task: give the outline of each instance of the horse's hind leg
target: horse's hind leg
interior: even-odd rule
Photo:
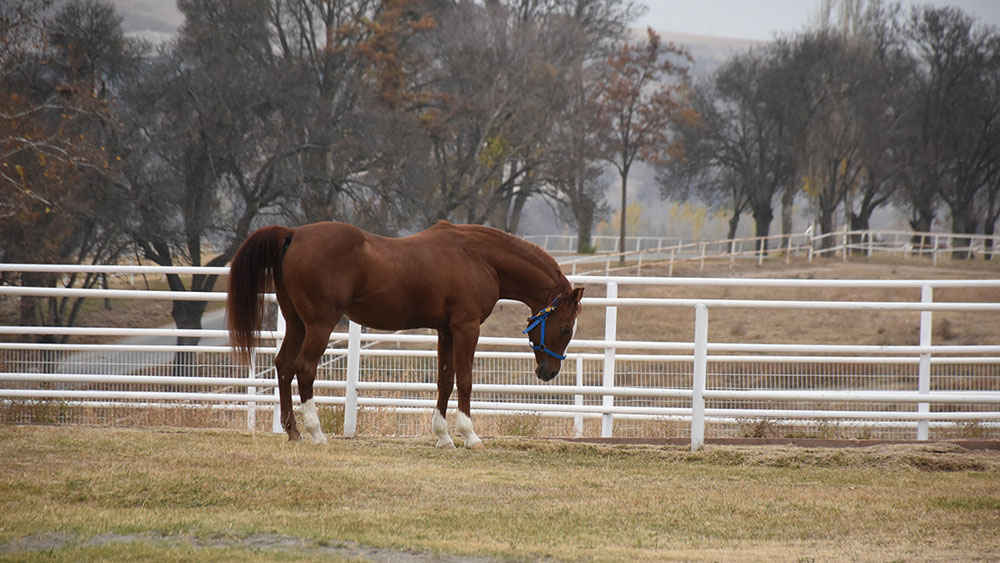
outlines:
[[[286,326],[286,332],[280,349],[275,359],[275,366],[277,373],[280,408],[280,421],[290,440],[295,441],[302,437],[297,429],[292,404],[291,382],[295,375],[294,362],[300,352],[304,335],[304,328],[300,319],[293,313],[285,314]],[[282,309],[283,314],[288,309]]]
[[[321,429],[317,409],[313,395],[313,385],[316,375],[318,363],[327,347],[332,328],[318,325],[311,325],[306,327],[304,340],[299,354],[295,362],[295,370],[298,382],[300,397],[302,404],[304,426],[311,436],[314,443],[325,443],[327,440]]]
[[[438,336],[438,400],[432,419],[432,429],[438,440],[435,447],[451,449],[455,447],[452,439],[448,433],[446,418],[448,402],[453,387],[455,370],[453,352],[452,338],[449,332],[441,330]]]

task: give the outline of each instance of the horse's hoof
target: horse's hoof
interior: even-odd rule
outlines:
[[[470,443],[467,443],[466,446],[468,449],[477,450],[483,450],[484,446],[481,440],[480,440],[475,441]]]
[[[447,440],[447,441],[439,439],[437,442],[435,447],[441,449],[457,449],[452,440]]]
[[[288,433],[288,441],[293,442],[301,440],[301,435],[297,432],[293,433]]]
[[[327,439],[324,434],[323,436],[321,433],[318,437],[314,436],[312,440],[314,445],[315,444],[317,445],[326,444],[328,440]]]

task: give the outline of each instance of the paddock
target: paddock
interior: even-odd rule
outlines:
[[[434,336],[424,331],[386,335],[347,325],[333,335],[317,381],[320,418],[331,443],[287,442],[274,426],[273,353],[282,329],[273,323],[251,369],[233,362],[222,329],[181,330],[164,326],[171,294],[160,276],[208,271],[135,267],[2,266],[5,270],[57,268],[64,287],[74,271],[108,274],[110,289],[1,287],[7,313],[18,295],[90,297],[83,327],[0,325],[1,472],[5,477],[4,516],[0,518],[0,557],[191,559],[208,558],[255,560],[337,558],[437,560],[562,559],[808,560],[812,559],[899,560],[987,559],[1000,550],[994,531],[1000,523],[1000,455],[997,451],[1000,385],[1000,282],[992,269],[916,269],[905,263],[844,266],[767,265],[729,276],[722,266],[710,278],[581,276],[570,279],[587,287],[581,319],[562,374],[550,384],[538,384],[526,339],[518,333],[528,312],[521,304],[500,303],[484,327],[474,374],[473,412],[486,451],[436,451],[429,427],[435,378]],[[221,316],[222,292],[179,297],[209,301],[206,325]],[[27,343],[19,336],[40,334],[69,342]],[[200,346],[176,346],[178,336],[200,338]]]
[[[426,561],[559,560],[907,560],[991,560],[1000,549],[1000,454],[941,442],[842,449],[777,446],[721,446],[710,443],[699,453],[680,446],[593,445],[532,438],[493,438],[482,451],[435,449],[431,438],[333,438],[321,447],[262,432],[180,428],[127,429],[76,425],[7,425],[0,425],[0,472],[4,489],[0,533],[0,560],[247,560],[251,561],[341,559]]]

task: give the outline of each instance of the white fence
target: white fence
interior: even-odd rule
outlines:
[[[774,435],[918,438],[1000,436],[1000,328],[990,332],[980,344],[940,345],[932,344],[933,315],[974,315],[983,326],[999,327],[1000,299],[970,300],[960,292],[1000,290],[1000,280],[819,280],[608,277],[572,276],[570,281],[590,287],[583,307],[605,309],[603,339],[574,339],[556,385],[539,383],[533,376],[533,359],[518,323],[501,331],[518,337],[483,336],[476,357],[473,409],[477,415],[492,415],[494,433],[662,437],[686,435],[697,450],[708,436]],[[251,430],[268,421],[277,432],[275,381],[271,366],[276,345],[265,345],[255,357],[257,368],[233,365],[221,327],[196,331],[151,327],[32,327],[0,325],[0,382],[0,396],[9,420],[29,419],[41,412],[53,420],[79,421],[81,409],[100,413],[101,421],[142,412],[141,421],[157,410],[197,407],[244,417]],[[343,433],[429,434],[428,421],[436,390],[436,337],[432,334],[365,334],[354,324],[347,333],[335,332],[316,381],[318,403],[342,408]],[[709,341],[710,323],[724,323],[732,311],[758,311],[762,323],[778,311],[813,316],[825,311],[850,311],[857,326],[876,314],[899,314],[914,319],[912,344],[756,343]],[[18,297],[78,297],[120,299],[122,307],[136,299],[225,301],[225,293],[180,294],[168,291],[1,286],[0,306],[11,308]],[[679,298],[624,296],[618,294],[693,288],[706,293],[751,288],[783,294],[794,290],[839,291],[893,291],[895,296],[878,300]],[[0,271],[92,271],[124,276],[204,273],[225,274],[227,269],[87,266],[39,266],[0,264]],[[620,339],[618,328],[639,318],[657,328],[693,316],[690,340]],[[39,335],[99,338],[114,342],[97,344],[19,342]],[[203,346],[175,346],[170,338],[200,336]],[[958,296],[955,301],[935,302],[935,290]],[[273,342],[281,339],[280,328],[261,335]],[[662,311],[673,311],[669,321],[655,321]]]
[[[817,257],[839,256],[845,262],[852,255],[860,256],[887,255],[905,258],[926,257],[935,267],[940,259],[956,255],[993,258],[1000,240],[1000,236],[905,231],[844,230],[836,232],[817,235],[810,234],[787,234],[708,241],[686,241],[673,237],[634,236],[626,239],[624,252],[619,250],[620,242],[619,237],[593,236],[594,253],[569,260],[561,260],[575,275],[578,271],[592,273],[602,271],[607,274],[619,269],[616,262],[623,256],[629,263],[627,269],[641,269],[644,262],[667,262],[672,276],[674,263],[684,261],[698,261],[703,268],[705,260],[727,259],[731,261],[751,259],[761,262],[769,255],[780,255],[787,261],[793,256],[805,256],[810,261]],[[532,235],[524,238],[537,244],[550,253],[567,255],[576,253],[577,235]]]

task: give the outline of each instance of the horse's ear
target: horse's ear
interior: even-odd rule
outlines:
[[[568,300],[572,303],[579,304],[582,297],[584,290],[583,286],[573,289]]]

